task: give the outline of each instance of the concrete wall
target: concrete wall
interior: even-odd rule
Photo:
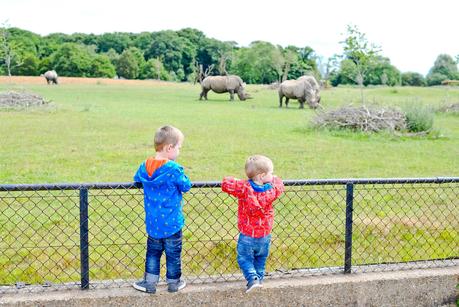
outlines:
[[[79,290],[60,291],[37,293],[26,293],[6,294],[0,297],[0,306],[175,306],[320,306],[456,306],[457,292],[456,286],[459,282],[459,266],[448,268],[361,274],[322,276],[316,276],[297,278],[266,280],[262,289],[256,289],[253,293],[245,294],[245,282],[233,282],[196,285],[188,285],[183,291],[173,294],[168,293],[164,286],[159,287],[156,294],[150,295],[139,292],[131,288],[125,288],[90,290],[85,291]]]

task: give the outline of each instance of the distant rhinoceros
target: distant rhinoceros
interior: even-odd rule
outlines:
[[[306,101],[311,109],[315,109],[319,106],[320,98],[319,94],[315,87],[311,85],[311,83],[303,77],[303,79],[299,80],[287,80],[281,83],[278,91],[279,95],[279,107],[282,107],[282,101],[285,96],[285,104],[288,108],[289,99],[297,99],[300,104],[300,108],[304,108],[304,102]]]
[[[58,84],[58,76],[55,70],[49,70],[51,71],[46,71],[43,75],[46,79],[48,84]]]
[[[203,96],[207,101],[207,93],[211,90],[217,93],[223,93],[230,92],[230,101],[234,100],[234,93],[236,93],[241,101],[245,100],[249,97],[244,88],[245,85],[240,77],[236,75],[229,75],[225,76],[207,76],[200,82],[202,91],[201,91],[199,100],[202,100]]]

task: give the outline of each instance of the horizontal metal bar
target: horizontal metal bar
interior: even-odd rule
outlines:
[[[356,184],[400,184],[411,183],[415,184],[420,183],[450,183],[459,182],[459,177],[432,177],[430,178],[361,178],[327,179],[311,179],[289,180],[284,180],[284,185],[288,186],[303,185],[301,186],[314,185],[335,185],[351,183]],[[48,190],[68,190],[91,189],[135,189],[142,188],[141,183],[114,183],[68,183],[46,184],[6,184],[0,185],[0,191],[25,191]],[[192,183],[192,188],[214,188],[222,186],[220,181],[197,181]]]

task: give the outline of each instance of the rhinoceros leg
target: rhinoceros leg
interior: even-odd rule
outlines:
[[[228,91],[230,95],[230,101],[234,101],[234,90],[230,90]]]
[[[302,109],[304,108],[304,102],[306,102],[302,99],[300,99],[298,100],[300,104],[299,108]]]
[[[285,103],[286,108],[288,108],[289,98],[287,97],[286,96]]]
[[[209,90],[203,89],[202,90],[201,94],[200,92],[200,96],[199,100],[202,100],[203,96],[204,97],[206,101],[207,99],[207,94]]]

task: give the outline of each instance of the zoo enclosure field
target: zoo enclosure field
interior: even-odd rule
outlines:
[[[0,168],[0,183],[91,182],[130,181],[137,166],[146,157],[153,154],[152,137],[157,126],[169,123],[181,128],[186,136],[179,162],[184,165],[192,180],[218,180],[226,175],[243,176],[243,164],[247,156],[254,153],[265,154],[273,159],[276,173],[285,179],[310,178],[371,177],[423,177],[456,175],[459,168],[459,117],[454,114],[436,113],[434,127],[438,132],[429,137],[400,137],[387,134],[369,134],[345,132],[319,131],[309,128],[309,121],[315,114],[312,109],[299,110],[295,101],[289,109],[278,109],[277,92],[265,86],[248,86],[248,92],[255,98],[244,102],[228,102],[229,95],[209,93],[209,102],[198,102],[199,85],[148,81],[129,81],[123,80],[62,78],[60,86],[47,86],[42,78],[24,77],[0,79],[0,90],[12,89],[34,91],[52,102],[52,106],[40,110],[18,111],[0,111]],[[383,87],[364,89],[367,102],[404,107],[411,105],[427,105],[435,108],[446,103],[459,103],[459,89],[453,87],[439,88],[396,88]],[[354,88],[334,88],[322,92],[322,105],[327,109],[349,104],[359,104],[360,92]]]

